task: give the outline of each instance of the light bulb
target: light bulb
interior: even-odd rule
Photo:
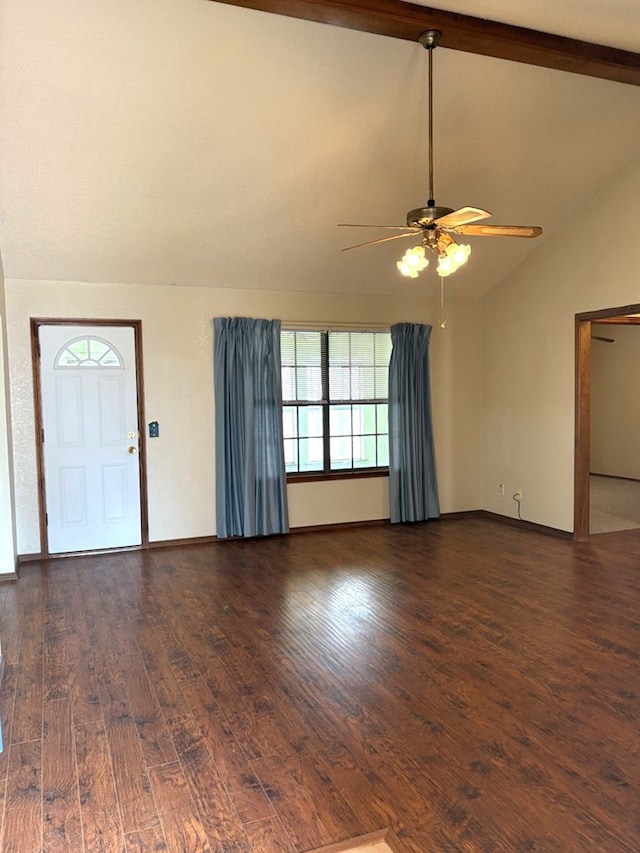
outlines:
[[[452,258],[447,255],[439,255],[439,263],[436,271],[439,276],[445,277],[453,273],[457,269],[457,265],[453,262]]]
[[[414,278],[418,278],[418,271],[414,267],[409,264],[403,260],[397,262],[397,267],[401,274],[408,277]]]
[[[418,277],[418,272],[422,271],[429,263],[425,256],[425,249],[421,246],[417,246],[407,250],[401,260],[397,262],[397,267],[402,274],[409,277],[414,278]]]
[[[454,263],[456,269],[465,263],[469,257],[471,248],[469,245],[452,243],[451,245],[447,247],[447,255]]]
[[[451,242],[439,256],[439,265],[437,269],[438,276],[447,276],[453,273],[466,262],[470,254],[470,246],[465,244],[458,244]]]

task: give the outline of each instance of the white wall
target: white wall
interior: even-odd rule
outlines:
[[[17,472],[16,509],[19,554],[37,553],[40,549],[37,509],[37,483],[34,448],[34,416],[29,327],[29,317],[125,318],[142,320],[146,420],[160,422],[160,438],[147,440],[150,539],[154,541],[215,534],[212,345],[212,317],[220,316],[280,317],[284,322],[355,323],[431,322],[434,326],[431,341],[432,382],[437,461],[442,512],[476,509],[480,506],[480,333],[477,301],[449,299],[447,330],[438,328],[438,302],[420,293],[413,297],[255,291],[214,288],[15,281],[7,280],[7,308],[15,463]],[[289,487],[290,522],[293,527],[384,518],[388,517],[387,478],[298,484]]]
[[[510,278],[492,290],[483,300],[483,407],[482,456],[483,508],[500,514],[516,515],[516,505],[511,498],[514,488],[523,488],[522,517],[538,523],[569,531],[573,529],[574,396],[574,314],[640,302],[640,216],[637,203],[640,192],[640,157],[557,234],[546,242]],[[497,496],[497,485],[506,484],[506,497]]]
[[[0,575],[14,573],[16,566],[16,547],[12,483],[13,475],[11,460],[11,437],[8,372],[8,362],[6,328],[5,285],[1,260],[0,261]]]
[[[640,369],[640,327],[635,325],[593,324],[593,334],[613,339],[614,343],[592,341],[591,400],[591,449],[590,470],[595,473],[640,479],[640,384],[638,380]]]

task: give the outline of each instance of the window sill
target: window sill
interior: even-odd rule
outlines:
[[[341,471],[337,471],[329,473],[321,472],[297,473],[287,475],[287,484],[293,484],[305,482],[334,481],[340,480],[388,477],[389,472],[389,468],[380,468],[376,469],[372,469]]]

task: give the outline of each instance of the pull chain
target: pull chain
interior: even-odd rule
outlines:
[[[444,284],[444,278],[440,275],[440,328],[444,329],[446,328],[445,309]]]

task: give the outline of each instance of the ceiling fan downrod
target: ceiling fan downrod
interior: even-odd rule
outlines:
[[[428,161],[429,183],[429,196],[426,207],[417,208],[407,213],[407,225],[413,227],[419,227],[430,230],[437,228],[434,220],[453,212],[452,208],[435,206],[434,194],[433,141],[433,51],[440,42],[443,34],[437,30],[427,30],[420,35],[418,40],[423,47],[429,51],[428,64]]]
[[[419,42],[424,48],[428,50],[428,149],[429,181],[429,198],[427,203],[427,207],[431,208],[435,207],[433,180],[433,50],[437,47],[441,40],[442,36],[442,32],[437,30],[428,30],[419,35]]]

